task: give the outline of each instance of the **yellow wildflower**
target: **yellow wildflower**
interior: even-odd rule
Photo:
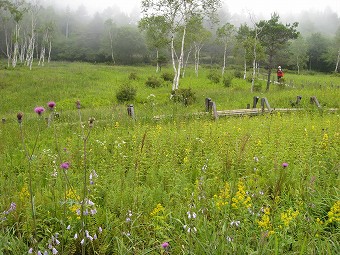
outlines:
[[[232,199],[232,207],[234,208],[238,208],[239,205],[243,205],[246,208],[250,208],[251,206],[251,197],[247,195],[245,190],[245,186],[243,182],[244,181],[239,181],[237,187],[238,185],[238,190],[235,195]]]
[[[151,216],[155,216],[159,214],[160,212],[164,212],[165,209],[159,202],[150,214]]]
[[[214,195],[214,199],[216,200],[216,205],[220,210],[222,206],[228,205],[230,196],[230,186],[228,182],[226,182],[223,189],[221,190],[219,195]]]
[[[282,212],[281,215],[281,220],[286,227],[288,227],[291,221],[295,219],[298,216],[299,212],[300,211],[293,211],[290,209],[289,208],[286,212]]]
[[[337,201],[333,204],[335,205],[333,205],[328,213],[328,219],[326,223],[339,222],[340,220],[340,200]]]
[[[29,193],[27,184],[24,184],[24,185],[21,190],[19,194],[19,197],[21,201],[25,201],[30,197],[30,193]]]

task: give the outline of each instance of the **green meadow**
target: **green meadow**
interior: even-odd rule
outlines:
[[[339,195],[340,147],[340,76],[313,73],[295,74],[287,71],[285,78],[287,86],[272,84],[269,91],[265,91],[265,81],[257,81],[257,91],[250,93],[250,81],[234,77],[228,87],[221,81],[217,83],[207,78],[212,72],[221,73],[220,68],[201,67],[197,78],[192,67],[188,67],[180,82],[180,88],[191,89],[196,100],[188,105],[170,100],[171,82],[162,80],[162,73],[172,73],[171,67],[163,67],[160,73],[155,73],[155,67],[134,67],[54,62],[42,67],[34,67],[31,71],[26,67],[8,68],[0,67],[0,200],[0,254],[198,254],[340,254],[340,199]],[[212,98],[218,110],[242,109],[253,102],[253,96],[266,97],[274,111],[256,116],[222,117],[215,119],[205,108],[205,98]],[[130,85],[136,90],[136,98],[122,103],[115,97],[119,90]],[[297,97],[301,95],[300,110],[289,113],[276,112],[274,108],[291,108]],[[162,84],[155,89],[144,84],[151,77],[160,80]],[[134,105],[135,117],[127,115],[127,107],[130,103]],[[310,103],[310,96],[316,97],[322,107]],[[233,76],[236,70],[228,70],[228,75]],[[45,107],[40,114],[36,107]],[[56,102],[52,107],[47,106],[48,102]]]

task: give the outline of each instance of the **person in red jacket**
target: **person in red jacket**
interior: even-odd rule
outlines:
[[[283,70],[282,72],[281,66],[278,66],[277,75],[278,82],[280,82],[284,75]]]

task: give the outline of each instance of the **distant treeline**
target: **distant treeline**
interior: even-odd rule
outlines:
[[[141,28],[141,15],[138,13],[127,15],[116,9],[108,8],[101,12],[90,16],[85,7],[81,6],[75,11],[68,8],[63,9],[52,6],[45,6],[38,4],[34,1],[0,1],[0,57],[7,60],[7,66],[22,64],[32,67],[36,64],[43,65],[50,61],[76,61],[97,62],[124,65],[149,64],[163,64],[171,61],[170,44],[165,44],[160,48],[156,48],[150,41],[146,30]],[[275,61],[286,68],[326,72],[333,72],[339,57],[340,45],[340,17],[329,8],[323,12],[315,13],[302,13],[298,16],[280,17],[283,21],[291,23],[298,22],[299,38],[282,49],[282,53]],[[209,37],[200,44],[200,64],[222,65],[225,50],[227,55],[226,66],[235,65],[244,66],[244,53],[239,46],[239,29],[242,24],[248,23],[249,28],[253,26],[248,17],[231,14],[221,8],[218,12],[219,22],[215,24],[204,23],[204,27],[209,33]],[[217,31],[227,23],[235,26],[235,33],[230,33],[227,46],[219,41]],[[185,47],[186,64],[195,63],[194,46],[189,34]],[[180,47],[181,36],[175,39],[175,47]],[[259,64],[265,66],[265,60],[259,59]],[[247,64],[251,66],[253,61],[249,60]]]

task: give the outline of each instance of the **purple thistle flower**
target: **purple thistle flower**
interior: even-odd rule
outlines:
[[[34,110],[39,116],[45,111],[45,108],[43,107],[36,107]]]
[[[17,113],[17,117],[18,123],[21,123],[22,122],[23,114],[24,113],[21,112]]]
[[[283,164],[282,162],[282,167],[284,168],[288,167],[288,163],[284,162]]]
[[[68,162],[64,162],[59,166],[63,169],[68,169],[70,165]]]
[[[169,247],[169,243],[167,242],[163,242],[161,245],[163,249],[167,249]]]
[[[79,100],[77,100],[76,103],[76,108],[79,109],[81,108],[81,105]]]
[[[54,101],[51,101],[47,103],[47,104],[51,111],[52,110],[53,110],[56,104]]]

